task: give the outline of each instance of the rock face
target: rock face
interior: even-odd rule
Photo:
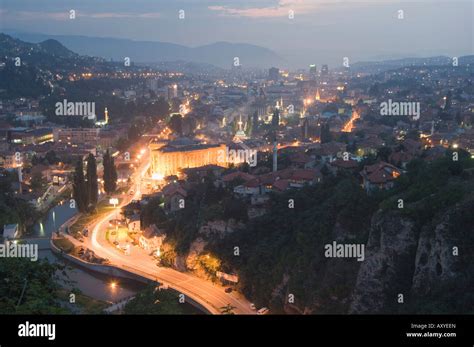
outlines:
[[[222,238],[231,233],[235,231],[239,228],[245,227],[244,223],[237,223],[232,219],[227,221],[221,220],[209,221],[204,225],[200,228],[199,233],[206,237],[211,237],[216,236]]]
[[[352,297],[350,313],[364,314],[408,312],[415,313],[430,313],[425,310],[433,308],[449,314],[458,308],[453,302],[458,298],[462,300],[464,307],[458,305],[460,312],[472,312],[474,308],[474,297],[468,294],[474,284],[474,255],[472,251],[474,247],[474,200],[469,200],[445,210],[427,224],[416,227],[412,219],[402,215],[398,211],[378,212],[373,216],[366,252],[366,259],[360,267]],[[403,294],[404,305],[399,304],[399,294]]]
[[[205,246],[208,243],[201,238],[199,236],[197,239],[192,242],[188,253],[186,259],[186,266],[187,270],[196,270],[197,268],[197,259],[199,255],[203,252]]]
[[[350,310],[351,313],[381,313],[397,303],[397,294],[409,291],[405,278],[411,278],[417,245],[417,234],[414,222],[404,217],[398,212],[383,213],[379,211],[374,215],[366,248],[365,260],[361,266],[358,275]]]
[[[468,201],[455,207],[440,217],[433,228],[423,228],[420,236],[415,263],[415,271],[412,284],[412,294],[414,298],[436,295],[440,292],[468,292],[472,290],[474,283],[474,201]],[[466,302],[470,307],[463,308],[474,312],[474,297]]]
[[[446,216],[444,221],[435,227],[434,231],[430,228],[424,228],[420,236],[415,264],[415,272],[413,278],[413,285],[412,289],[414,293],[419,295],[428,294],[433,284],[438,281],[449,281],[457,276],[455,269],[458,258],[453,256],[453,247],[459,247],[459,244],[453,240],[450,232],[449,221],[449,216]]]

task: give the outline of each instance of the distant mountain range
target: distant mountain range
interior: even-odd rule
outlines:
[[[233,65],[234,57],[238,57],[243,67],[252,67],[267,68],[272,66],[281,67],[286,65],[282,58],[269,49],[254,45],[223,42],[192,48],[171,43],[138,41],[110,38],[98,38],[81,36],[51,35],[28,33],[15,33],[7,31],[12,37],[0,33],[0,55],[7,56],[16,49],[22,49],[26,54],[29,49],[33,49],[36,54],[45,55],[52,55],[64,62],[70,58],[81,59],[83,64],[88,65],[92,62],[96,63],[102,59],[122,62],[125,57],[130,57],[132,62],[139,64],[147,64],[165,70],[172,68],[187,71],[219,71],[219,68],[229,68]],[[428,66],[451,65],[453,61],[451,57],[443,56],[421,58],[416,57],[377,61],[364,61],[351,64],[351,70],[355,72],[375,73],[410,66]],[[474,55],[458,57],[459,65],[474,65]],[[32,54],[27,54],[27,58],[33,58]],[[95,58],[89,60],[87,56]]]
[[[14,56],[15,54],[19,56],[24,56],[25,59],[32,55],[38,55],[42,54],[64,58],[73,58],[78,56],[78,55],[65,47],[58,41],[51,39],[44,40],[43,42],[35,43],[26,42],[14,38],[6,34],[0,33],[0,56]]]
[[[359,72],[375,73],[409,66],[428,66],[453,65],[453,58],[445,56],[434,56],[436,57],[416,58],[406,58],[389,60],[377,61],[358,62],[351,65],[351,70]],[[469,65],[474,65],[474,55],[464,56],[458,57],[458,66]]]
[[[270,49],[250,44],[221,42],[195,47],[189,47],[172,43],[145,41],[136,41],[127,39],[107,38],[61,35],[50,35],[30,33],[22,33],[6,31],[9,35],[25,41],[37,43],[50,39],[54,39],[69,49],[79,54],[99,57],[120,61],[129,56],[132,62],[143,63],[153,63],[177,61],[212,64],[218,67],[229,68],[233,66],[235,57],[239,57],[239,63],[244,67],[266,68],[285,65],[284,60]]]
[[[107,68],[110,64],[105,59],[78,54],[70,50],[54,39],[47,39],[41,42],[36,43],[26,42],[3,33],[0,33],[0,58],[10,58],[21,57],[22,63],[34,68],[42,68],[53,72],[66,71],[75,71],[82,68],[91,68],[100,64],[102,68]]]

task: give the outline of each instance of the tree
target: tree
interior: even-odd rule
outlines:
[[[73,198],[75,199],[77,207],[80,212],[86,212],[88,205],[88,198],[85,181],[83,164],[82,158],[78,160],[76,165],[73,182]]]
[[[241,201],[241,200],[233,198],[228,198],[223,202],[224,206],[224,217],[225,219],[229,219],[233,218],[237,221],[247,221],[248,217],[247,212],[247,208],[246,204]]]
[[[328,123],[321,125],[321,129],[320,142],[322,143],[326,143],[331,141],[332,140],[332,136],[330,130],[329,124]]]
[[[35,192],[40,192],[45,185],[46,183],[46,181],[43,176],[41,172],[35,172],[32,176],[30,183],[30,185],[31,189]]]
[[[161,206],[162,202],[160,198],[154,198],[149,201],[149,203],[143,206],[140,216],[141,218],[141,223],[143,227],[147,227],[152,224],[158,225],[167,221],[166,215],[163,210]]]
[[[452,102],[452,93],[450,89],[447,93],[447,95],[445,97],[445,103],[444,110],[449,110],[451,108]]]
[[[137,294],[134,299],[133,299],[125,305],[124,312],[126,314],[185,314],[185,308],[179,302],[176,294],[168,290],[161,290],[156,287],[150,285],[145,289]]]
[[[88,197],[88,201],[90,205],[95,206],[98,200],[98,184],[97,167],[95,157],[90,153],[87,159],[87,167],[86,176],[87,180],[86,182],[86,186]]]
[[[170,105],[161,95],[155,103],[155,110],[154,110],[157,116],[161,119],[163,119],[169,115],[170,109]]]
[[[0,262],[0,272],[2,280],[0,282],[0,311],[3,314],[62,314],[72,313],[67,309],[62,307],[60,293],[61,288],[57,279],[57,273],[65,268],[61,265],[57,264],[51,264],[46,260],[39,260],[36,262],[32,262],[25,258],[9,258],[7,257]]]
[[[391,148],[389,147],[387,147],[383,146],[385,147],[380,147],[377,151],[377,158],[379,158],[381,160],[388,162],[390,156],[392,152]]]
[[[273,113],[272,120],[272,127],[274,128],[278,128],[280,119],[279,112],[278,108],[276,108]]]
[[[104,183],[104,188],[107,194],[111,194],[112,193],[116,190],[117,174],[114,162],[114,159],[110,154],[108,149],[105,154],[103,160],[104,171],[103,175]]]
[[[57,164],[60,161],[56,154],[54,150],[50,150],[52,151],[48,151],[45,156],[46,161],[51,165],[53,164]]]
[[[182,117],[181,115],[176,113],[172,115],[169,122],[169,126],[172,131],[179,136],[183,135],[182,134]]]

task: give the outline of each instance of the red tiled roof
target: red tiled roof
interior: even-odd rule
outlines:
[[[244,185],[249,188],[255,188],[261,185],[261,181],[257,178],[250,180],[245,183]]]
[[[348,160],[344,160],[339,158],[331,162],[330,165],[341,168],[349,169],[358,167],[358,162],[354,160],[350,159]]]
[[[373,173],[368,175],[367,178],[370,182],[375,184],[386,183],[395,179],[395,177],[394,177],[388,173],[382,170],[374,172]]]
[[[253,179],[256,177],[245,172],[237,171],[235,172],[222,176],[222,180],[225,182],[230,182],[234,180],[239,178],[245,180],[243,181],[248,181]]]
[[[294,163],[300,163],[305,164],[311,161],[311,158],[307,155],[303,153],[300,152],[295,154],[290,157],[290,161]]]
[[[319,176],[321,176],[319,172],[320,171],[309,169],[297,169],[292,172],[292,173],[290,177],[291,179],[296,180],[307,180],[309,181],[314,179]]]
[[[178,184],[173,183],[166,185],[162,190],[163,195],[167,196],[171,196],[175,194],[179,194],[185,197],[187,196],[187,192]]]
[[[343,152],[346,148],[346,144],[342,143],[334,142],[331,142],[327,143],[321,144],[321,147],[315,150],[315,154],[323,156],[330,155],[335,155],[339,152]]]
[[[282,170],[261,175],[253,179],[246,182],[245,185],[247,187],[257,187],[260,185],[273,185],[277,182],[282,180],[291,181],[311,181],[319,177],[322,177],[322,175],[318,170],[314,169],[298,169],[289,168]]]
[[[288,189],[289,185],[289,181],[285,179],[279,179],[281,180],[276,180],[273,184],[273,188],[274,188],[280,191],[284,191],[284,190]]]
[[[381,162],[371,165],[365,166],[363,171],[361,173],[362,176],[366,178],[370,182],[376,184],[386,183],[390,181],[395,180],[400,174],[400,170],[394,166],[385,162]]]

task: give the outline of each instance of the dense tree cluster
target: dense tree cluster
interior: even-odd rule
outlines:
[[[443,158],[433,161],[415,160],[408,165],[408,172],[400,177],[394,189],[386,191],[375,191],[368,195],[361,187],[357,177],[347,174],[335,177],[327,176],[324,183],[272,197],[269,213],[250,222],[246,228],[210,243],[207,249],[221,259],[223,271],[237,272],[239,276],[241,290],[257,304],[271,306],[275,312],[281,312],[287,294],[292,292],[298,299],[298,307],[315,307],[319,313],[347,313],[360,263],[346,259],[328,260],[324,255],[324,245],[336,239],[342,243],[366,243],[374,214],[382,209],[384,216],[392,212],[401,213],[414,222],[418,230],[435,227],[436,217],[444,214],[467,199],[473,199],[474,178],[472,174],[473,163],[468,154],[459,151],[460,161],[453,161],[450,152]],[[472,263],[472,257],[464,252],[465,280],[445,284],[450,290],[438,290],[430,296],[413,296],[409,311],[413,313],[434,312],[440,313],[455,312],[465,312],[457,302],[472,305],[472,295],[465,290],[474,284],[474,270],[467,265]],[[461,237],[467,249],[474,246],[472,215],[458,212],[457,226],[451,226],[448,232],[454,235],[462,231],[465,235]],[[406,205],[400,212],[397,202],[401,197]],[[288,199],[294,199],[295,209],[288,208]],[[237,244],[240,250],[240,256],[234,256],[233,249]],[[283,288],[281,292],[275,292],[276,288]]]
[[[86,170],[86,175],[84,175],[84,168],[82,159],[78,159],[76,166],[73,179],[73,196],[76,202],[78,210],[81,212],[89,211],[95,207],[98,201],[98,185],[97,166],[95,157],[91,154],[89,154],[86,161],[87,165]]]
[[[113,156],[109,153],[109,150],[107,150],[103,158],[103,164],[104,172],[103,176],[104,184],[104,189],[107,194],[111,194],[111,193],[115,192],[116,188],[117,177],[117,173],[115,165]]]
[[[0,311],[3,314],[64,314],[70,312],[61,306],[58,292],[61,288],[56,280],[56,276],[57,271],[62,269],[61,265],[51,264],[45,260],[40,260],[36,262],[32,262],[28,259],[22,258],[4,258],[0,263],[0,305]]]

